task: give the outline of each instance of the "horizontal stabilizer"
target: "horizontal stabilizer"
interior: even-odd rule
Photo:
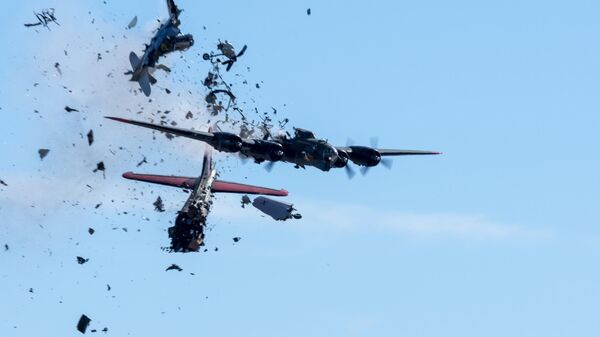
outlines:
[[[230,193],[251,194],[255,194],[275,196],[281,196],[283,197],[288,195],[287,191],[282,189],[280,190],[273,189],[256,186],[242,184],[222,181],[216,180],[212,186],[212,192]]]
[[[196,182],[196,178],[184,177],[170,176],[156,175],[140,174],[136,174],[131,172],[127,172],[122,176],[127,179],[145,182],[163,185],[188,189],[194,189]]]

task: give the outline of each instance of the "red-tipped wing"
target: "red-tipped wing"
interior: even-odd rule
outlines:
[[[194,188],[196,182],[196,178],[184,177],[171,176],[155,175],[141,174],[137,174],[130,172],[123,174],[123,178],[134,180],[157,184],[175,187],[190,189]]]
[[[229,193],[252,194],[257,194],[275,196],[281,196],[283,197],[288,195],[288,191],[282,189],[278,190],[256,186],[242,184],[222,181],[216,180],[212,186],[212,191],[215,192]]]

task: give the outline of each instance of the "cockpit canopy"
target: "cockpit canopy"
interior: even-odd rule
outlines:
[[[305,129],[298,128],[294,128],[295,134],[295,138],[302,139],[316,139],[316,138],[313,132]]]

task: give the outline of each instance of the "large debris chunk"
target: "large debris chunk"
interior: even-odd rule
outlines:
[[[80,318],[77,325],[77,330],[83,334],[85,334],[88,327],[91,321],[91,319],[84,314],[80,317]]]
[[[130,22],[127,27],[128,29],[132,29],[133,28],[137,25],[138,19],[138,18],[136,15]]]
[[[93,144],[94,140],[94,134],[93,130],[90,130],[87,135],[87,138],[89,146],[91,146]]]
[[[268,198],[264,197],[257,197],[253,202],[253,206],[265,214],[270,216],[274,219],[279,221],[283,221],[294,218],[295,219],[300,219],[302,215],[293,212],[297,209],[295,209],[292,204],[285,203]]]
[[[79,256],[76,257],[78,264],[82,265],[88,262],[90,260]]]

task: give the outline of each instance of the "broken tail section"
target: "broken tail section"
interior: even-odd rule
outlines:
[[[139,83],[141,89],[145,96],[149,97],[151,93],[151,83],[156,83],[156,79],[150,75],[147,67],[143,66],[141,59],[134,52],[130,52],[129,58],[133,73],[131,80]]]

